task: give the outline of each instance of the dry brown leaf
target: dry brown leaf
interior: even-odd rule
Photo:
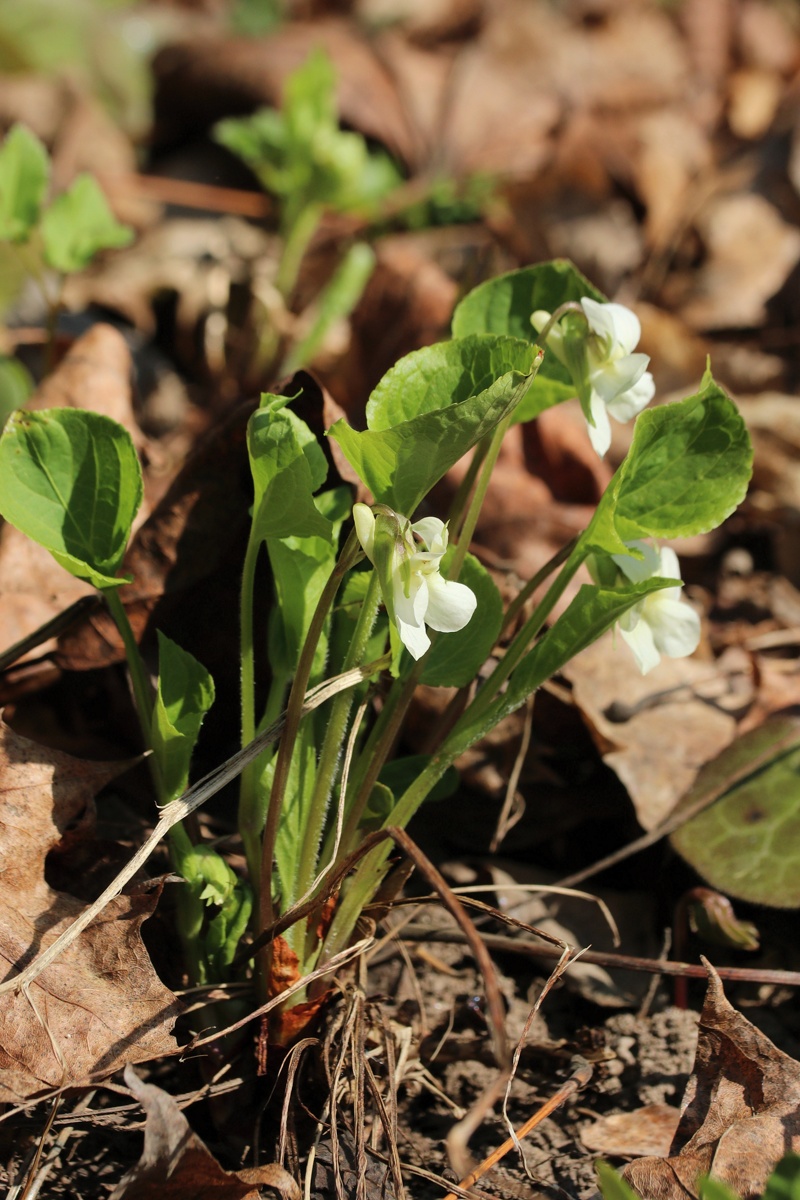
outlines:
[[[777,293],[800,258],[800,230],[784,221],[777,209],[760,195],[741,193],[734,195],[715,198],[704,207],[697,220],[697,226],[707,250],[707,259],[696,275],[693,294],[682,308],[682,317],[695,329],[738,328],[762,325],[766,315],[766,302]]]
[[[679,1121],[680,1113],[677,1108],[661,1103],[653,1103],[631,1112],[616,1113],[600,1117],[581,1131],[581,1140],[586,1148],[597,1153],[618,1157],[668,1155]]]
[[[158,1087],[143,1082],[129,1065],[125,1070],[125,1082],[146,1111],[145,1142],[140,1162],[120,1181],[109,1200],[245,1200],[259,1200],[262,1188],[271,1188],[286,1200],[300,1200],[300,1189],[289,1173],[276,1164],[235,1172],[224,1171],[204,1144],[191,1129],[174,1099]]]
[[[681,1117],[669,1157],[643,1158],[626,1166],[622,1176],[647,1200],[696,1200],[698,1175],[710,1174],[730,1186],[745,1200],[752,1200],[761,1195],[767,1178],[779,1159],[789,1151],[800,1152],[800,1064],[781,1052],[726,1000],[717,974],[709,967],[710,979],[699,1026],[699,1038],[693,1074],[684,1097]]]
[[[17,1102],[51,1088],[77,1084],[112,1073],[126,1063],[146,1060],[177,1049],[170,1032],[180,1010],[178,999],[158,980],[141,939],[140,926],[155,908],[159,892],[151,890],[117,897],[102,914],[31,986],[29,995],[6,992],[0,1000],[0,1101]],[[45,878],[45,856],[67,837],[78,838],[93,822],[93,794],[131,764],[87,762],[20,737],[4,724],[0,725],[0,870],[3,882],[3,902],[0,911],[0,971],[6,980],[58,937],[86,907],[84,903],[66,892],[52,890]]]
[[[136,445],[142,445],[143,437],[133,414],[132,379],[132,360],[128,346],[121,333],[112,326],[100,323],[92,327],[73,344],[54,372],[43,380],[27,403],[26,408],[40,410],[58,407],[71,407],[89,410],[115,420],[127,430]]]
[[[732,741],[737,726],[733,717],[698,697],[708,695],[715,703],[721,691],[724,697],[727,683],[714,666],[691,659],[665,659],[645,677],[641,676],[627,646],[611,632],[572,660],[563,673],[573,685],[573,696],[605,760],[627,788],[641,826],[648,832],[666,817],[691,784],[698,769]]]

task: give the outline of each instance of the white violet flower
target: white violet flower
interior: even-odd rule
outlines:
[[[655,391],[653,377],[647,369],[650,360],[646,354],[633,352],[641,337],[641,325],[635,314],[625,306],[615,303],[600,303],[584,296],[580,303],[590,331],[581,356],[583,378],[574,380],[588,422],[590,439],[595,450],[601,457],[608,451],[611,438],[609,414],[621,422],[627,422],[639,413],[653,398]],[[563,331],[556,324],[548,338],[549,346],[562,363],[568,365]],[[532,315],[531,322],[539,333],[543,330],[551,315],[541,309]]]
[[[618,622],[620,634],[632,650],[642,674],[646,674],[659,663],[662,654],[674,658],[684,657],[693,653],[699,644],[701,628],[699,616],[689,605],[681,600],[681,586],[677,582],[675,587],[654,592],[646,596],[629,610]],[[627,544],[641,551],[644,559],[621,554],[610,556],[629,582],[638,583],[656,577],[680,580],[680,569],[677,555],[671,547],[657,547],[639,540]]]
[[[388,558],[388,579],[383,578],[381,564],[387,557],[376,553],[376,515],[369,506],[359,502],[352,509],[356,533],[367,556],[379,571],[379,581],[387,609],[403,643],[415,660],[421,658],[431,645],[425,626],[441,632],[455,632],[465,627],[474,613],[477,603],[474,593],[464,584],[444,579],[440,574],[440,561],[448,546],[448,526],[436,517],[428,517],[414,523],[380,506],[377,513],[385,518],[377,538],[389,536],[393,539]]]

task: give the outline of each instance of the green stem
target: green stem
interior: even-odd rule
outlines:
[[[513,412],[497,424],[488,441],[488,446],[480,466],[480,473],[477,484],[471,498],[460,530],[458,542],[448,572],[448,578],[457,579],[476,528],[480,513],[503,440],[513,418]]]
[[[504,616],[501,628],[501,634],[510,626],[527,601],[537,589],[550,575],[559,566],[567,560],[577,544],[577,537],[566,544],[544,564],[524,586],[510,604]]]
[[[152,688],[140,653],[139,648],[117,588],[111,587],[102,591],[118,630],[122,638],[138,716],[145,746],[151,748],[151,724],[153,705]],[[149,759],[160,804],[166,803],[163,786],[154,754]]]
[[[471,724],[488,709],[505,681],[521,660],[585,557],[585,552],[578,542],[561,572],[536,610],[514,639],[503,658],[451,732],[444,744],[395,805],[385,824],[404,828],[446,770],[464,749],[458,737],[459,727],[467,723]],[[364,858],[348,882],[346,890],[324,942],[319,963],[327,961],[347,944],[363,908],[371,899],[383,876],[385,864],[391,850],[391,842],[377,847]]]
[[[247,746],[255,736],[255,685],[254,618],[254,588],[257,565],[262,539],[254,537],[252,530],[245,554],[240,599],[241,706],[241,746]],[[259,771],[259,759],[244,768],[240,781],[238,824],[244,848],[251,884],[257,894],[261,861],[260,826],[257,810],[257,783]]]
[[[135,704],[145,746],[152,750],[151,725],[153,705],[152,688],[129,620],[117,588],[101,589],[123,641]],[[190,891],[191,883],[179,889],[177,900],[178,924],[186,964],[191,979],[200,981],[204,978],[205,967],[199,937],[203,922],[204,906]],[[183,824],[179,822],[169,830],[170,856],[174,869],[185,878],[187,874],[185,863],[193,851],[192,842]],[[151,752],[148,762],[159,807],[163,807],[173,798],[167,794],[157,755]]]
[[[317,766],[314,788],[306,821],[295,884],[292,890],[293,899],[304,896],[311,886],[317,873],[319,849],[329,801],[333,787],[338,763],[345,737],[354,694],[351,688],[335,697]],[[347,671],[363,662],[377,612],[380,595],[377,573],[373,570],[350,644],[341,671]]]
[[[354,529],[348,539],[321,595],[311,621],[301,653],[287,704],[284,728],[276,761],[262,844],[259,916],[260,928],[265,928],[273,923],[272,886],[273,861],[281,811],[293,753],[301,719],[305,694],[313,667],[316,650],[328,613],[345,573],[361,556],[361,549]]]
[[[284,236],[284,246],[275,279],[275,286],[285,301],[289,300],[296,284],[303,258],[310,242],[319,224],[323,211],[320,205],[309,202],[300,209],[297,216],[288,227]]]

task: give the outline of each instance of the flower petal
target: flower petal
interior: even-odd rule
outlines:
[[[662,575],[663,553],[658,547],[641,540],[633,540],[625,544],[642,553],[643,558],[639,559],[629,555],[617,554],[610,556],[629,581],[633,583],[643,582],[655,576]],[[681,576],[677,573],[676,578]],[[668,573],[665,577],[670,578]],[[677,566],[677,556],[675,560]]]
[[[396,627],[401,640],[406,648],[415,660],[421,658],[430,647],[431,641],[425,629],[424,623],[418,626],[409,624],[398,617],[396,621]]]
[[[448,531],[446,523],[438,518],[430,516],[411,524],[412,531],[421,537],[430,554],[441,556],[447,548],[448,540]]]
[[[441,632],[455,632],[465,627],[474,613],[477,605],[477,599],[469,587],[458,582],[445,580],[437,573],[427,577],[429,599],[425,620],[430,627]]]
[[[400,623],[415,627],[422,627],[429,601],[428,583],[426,577],[417,572],[411,574],[407,595],[401,574],[398,570],[393,576],[393,602],[395,620],[399,627]]]
[[[701,633],[701,624],[699,616],[689,604],[670,597],[662,593],[654,593],[649,599],[655,602],[645,606],[644,619],[650,628],[655,646],[661,653],[674,658],[684,657],[693,653],[699,644]]]
[[[624,629],[620,623],[619,629],[620,634],[632,651],[642,674],[646,674],[660,662],[660,655],[655,643],[652,631],[646,620],[641,619],[630,629]]]
[[[366,555],[372,561],[373,557],[375,526],[375,517],[370,507],[363,503],[356,503],[353,508],[353,518],[357,536]]]
[[[655,385],[652,374],[646,370],[634,385],[613,399],[609,401],[607,405],[610,413],[615,419],[621,422],[628,422],[650,403],[655,393]]]
[[[635,314],[629,309],[622,305],[614,303],[599,303],[585,296],[580,302],[591,330],[602,338],[610,339],[614,350],[625,355],[630,354],[635,348],[641,338],[641,325]]]
[[[642,354],[630,354],[623,357],[598,361],[589,375],[592,388],[597,391],[607,405],[622,395],[632,390],[644,374],[649,364],[649,356]]]
[[[595,425],[588,423],[588,430],[591,443],[596,453],[602,458],[608,450],[611,442],[611,429],[606,407],[597,393],[593,389],[590,400],[590,411]]]

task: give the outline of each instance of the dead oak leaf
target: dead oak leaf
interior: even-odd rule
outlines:
[[[622,1178],[649,1200],[696,1200],[698,1176],[710,1174],[731,1187],[745,1200],[760,1196],[773,1167],[788,1150],[800,1151],[800,1064],[782,1052],[727,1002],[717,974],[709,967],[710,979],[699,1026],[699,1036],[694,1068],[684,1099],[680,1121],[669,1158],[647,1157],[627,1165]]]
[[[173,1098],[158,1087],[143,1082],[129,1065],[125,1071],[125,1082],[146,1112],[144,1149],[139,1162],[121,1181],[109,1200],[202,1200],[257,1200],[263,1188],[270,1188],[288,1200],[300,1200],[300,1190],[289,1173],[276,1164],[238,1172],[225,1172],[192,1129]]]
[[[139,927],[154,909],[159,893],[149,890],[118,897],[53,964],[39,975],[27,994],[10,991],[0,996],[0,1102],[18,1102],[48,1089],[108,1074],[125,1064],[173,1052],[177,1045],[169,1033],[180,1010],[177,999],[157,978],[142,941]],[[93,794],[128,766],[128,762],[87,762],[27,740],[0,723],[0,875],[3,885],[0,907],[0,978],[7,979],[25,966],[69,926],[86,907],[77,897],[50,887],[45,876],[46,854],[69,839],[82,836],[93,821]]]

